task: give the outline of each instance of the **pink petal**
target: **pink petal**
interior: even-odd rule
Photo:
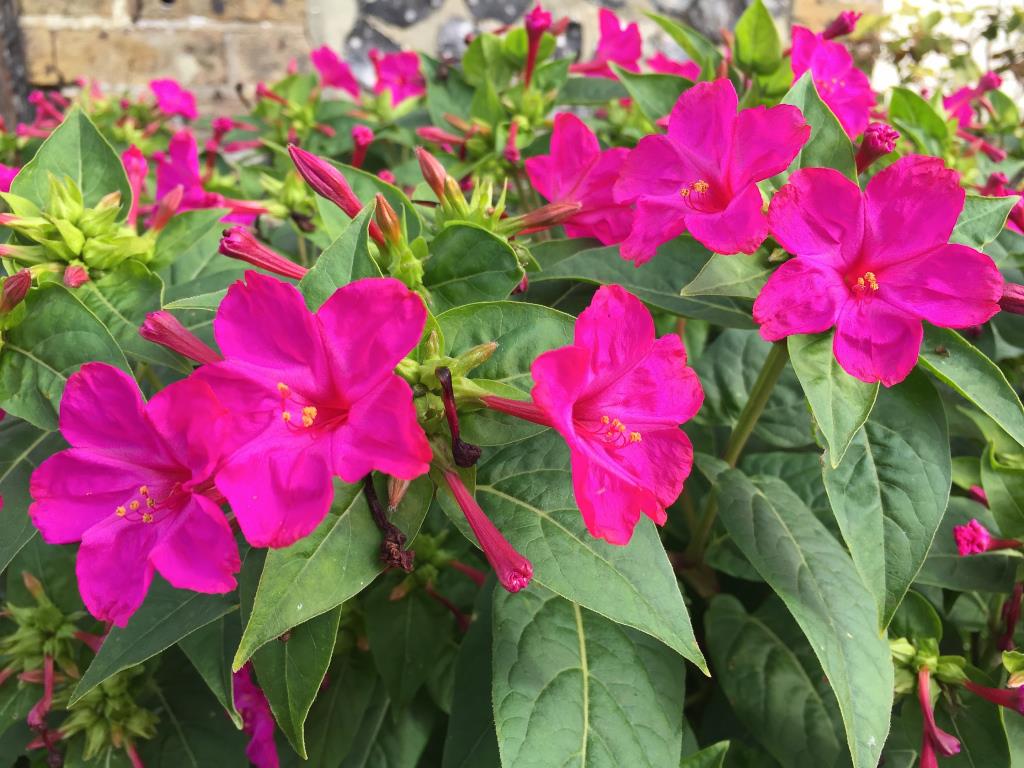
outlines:
[[[792,53],[791,64],[794,75],[794,80],[798,79],[811,65],[811,60],[817,48],[822,41],[817,35],[807,28],[799,25],[792,25]]]
[[[686,228],[696,240],[714,252],[723,254],[754,253],[768,234],[767,218],[763,212],[763,201],[759,190],[755,184],[751,184],[730,200],[726,208],[719,212],[705,213],[691,210],[684,215]]]
[[[638,267],[650,260],[655,254],[659,246],[680,235],[686,230],[686,220],[683,214],[688,211],[680,195],[671,197],[640,199],[634,212],[632,230],[619,249],[622,258],[633,261]]]
[[[555,117],[551,139],[551,155],[557,180],[555,186],[557,199],[563,199],[563,193],[574,189],[582,178],[597,160],[601,150],[596,136],[579,118],[570,113],[560,113]]]
[[[181,465],[190,469],[194,477],[209,477],[218,459],[233,445],[228,409],[217,398],[208,382],[200,377],[192,376],[169,385],[153,396],[147,407],[147,414],[151,422],[164,438],[167,446]]]
[[[923,329],[919,320],[877,298],[848,301],[839,316],[834,342],[834,354],[841,367],[852,376],[866,382],[879,381],[887,387],[902,382],[914,367],[917,361],[923,336]]]
[[[810,128],[799,109],[789,105],[780,105],[768,109],[763,106],[742,110],[736,120],[729,174],[731,185],[735,190],[751,183],[772,177],[786,170],[810,136]]]
[[[413,479],[427,472],[433,454],[422,428],[419,424],[409,385],[398,376],[390,374],[387,379],[352,405],[345,427],[338,430],[332,438],[331,465],[334,473],[347,482],[355,483],[372,470],[380,471],[401,479]]]
[[[427,312],[422,299],[397,280],[390,278],[367,278],[350,283],[340,288],[323,304],[316,316],[322,328],[323,341],[336,383],[348,399],[355,400],[390,376],[395,367],[419,342],[425,325]]]
[[[998,269],[990,257],[964,245],[949,244],[923,255],[906,260],[880,270],[877,275],[880,287],[879,297],[909,313],[941,327],[960,328],[979,325],[991,319],[998,311],[1004,281]]]
[[[965,194],[959,183],[959,173],[945,166],[940,158],[911,155],[900,159],[871,178],[865,190],[865,212],[866,224],[864,252],[871,255],[871,266],[879,267],[931,251],[947,243],[964,204]]]
[[[112,515],[85,532],[77,555],[76,572],[81,596],[90,613],[98,619],[111,622],[122,628],[142,603],[150,585],[154,569],[148,556],[160,537],[160,525],[134,522]]]
[[[526,158],[524,166],[531,185],[545,200],[552,202],[560,199],[560,191],[562,187],[562,179],[553,155],[544,155]]]
[[[591,350],[581,346],[566,346],[543,353],[535,359],[531,367],[531,373],[535,383],[531,395],[535,403],[546,413],[555,429],[568,440],[575,439],[574,408],[590,378]]]
[[[632,202],[639,199],[665,196],[676,198],[682,204],[681,191],[684,185],[705,174],[702,169],[696,165],[665,136],[656,135],[643,137],[627,156],[621,168],[619,178],[614,187],[614,199],[620,203]]]
[[[239,554],[231,529],[219,507],[204,496],[194,494],[188,503],[170,519],[154,524],[166,529],[161,531],[161,539],[152,551],[151,561],[159,573],[174,587],[204,593],[226,593],[237,587],[234,576],[240,568]]]
[[[819,333],[832,328],[836,323],[841,311],[851,295],[840,274],[833,269],[800,256],[785,262],[773,273],[755,301],[753,309],[754,320],[760,325],[761,336],[768,341],[775,341],[789,335]]]
[[[654,504],[649,498],[644,501],[643,512],[661,526],[666,520],[665,507],[671,505],[681,493],[685,479],[689,476],[692,467],[693,453],[692,445],[686,434],[676,426],[665,429],[656,429],[643,432],[642,440],[607,452],[610,460],[638,481],[639,487],[653,494]]]
[[[575,325],[575,345],[590,351],[589,367],[593,378],[587,385],[586,394],[594,393],[628,373],[648,355],[655,340],[654,321],[649,311],[639,299],[617,284],[598,288],[589,306],[579,316]]]
[[[738,100],[734,86],[728,79],[722,78],[711,82],[700,82],[681,94],[669,117],[668,136],[673,143],[685,147],[693,156],[703,159],[711,169],[727,167],[737,115]]]
[[[854,66],[851,59],[849,68],[842,77],[843,86],[822,95],[823,100],[839,120],[845,132],[852,139],[862,134],[867,127],[870,119],[870,112],[877,100],[866,74]]]
[[[839,269],[852,265],[859,258],[863,236],[863,209],[861,191],[856,184],[834,169],[813,168],[798,170],[790,176],[787,183],[773,196],[768,213],[769,228],[773,237],[788,251]]]
[[[571,457],[574,492],[576,501],[588,530],[594,536],[616,545],[628,545],[641,514],[644,501],[650,504],[651,494],[645,494],[635,485],[606,470],[602,465],[592,460],[583,452],[574,450]]]

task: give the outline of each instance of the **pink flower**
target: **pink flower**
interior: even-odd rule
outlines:
[[[528,47],[523,79],[524,83],[528,88],[531,83],[541,40],[544,34],[552,25],[552,15],[546,11],[538,4],[524,16],[524,23],[527,35]]]
[[[693,60],[679,61],[670,58],[663,53],[659,52],[655,56],[651,57],[646,60],[647,65],[656,73],[669,74],[676,75],[695,82],[699,79],[701,72],[701,67]]]
[[[375,137],[373,130],[367,126],[361,124],[357,124],[352,127],[351,134],[353,142],[353,154],[351,164],[353,167],[360,168],[364,163],[367,152]]]
[[[811,130],[798,109],[792,106],[758,107],[737,112],[738,100],[733,84],[726,78],[697,84],[682,94],[669,116],[668,134],[644,137],[626,159],[613,193],[618,203],[636,202],[633,229],[621,248],[622,257],[643,264],[653,256],[658,246],[689,230],[693,237],[711,250],[724,254],[753,253],[768,234],[761,193],[755,183],[784,171],[807,140]]]
[[[317,312],[310,312],[295,286],[249,271],[245,281],[233,284],[221,304],[214,322],[215,337],[226,361],[201,368],[196,374],[206,380],[233,414],[233,431],[242,448],[229,457],[216,476],[217,487],[227,497],[246,538],[254,546],[287,546],[312,531],[326,514],[332,499],[332,474],[352,484],[374,469],[407,480],[426,473],[432,453],[417,420],[410,386],[393,372],[396,365],[418,343],[427,315],[422,300],[395,279],[362,279],[338,289]]]
[[[923,744],[931,746],[929,752],[933,751],[940,755],[948,757],[959,753],[961,746],[958,740],[952,735],[939,728],[935,720],[930,690],[930,670],[923,666],[918,671],[918,698],[923,717]]]
[[[193,378],[171,384],[146,403],[132,377],[103,363],[88,363],[69,378],[61,402],[60,429],[71,448],[51,456],[36,469],[31,478],[31,518],[47,543],[60,544],[81,541],[76,570],[80,591],[87,608],[96,618],[124,626],[143,601],[155,569],[175,587],[209,594],[233,591],[240,562],[231,529],[221,511],[213,480],[221,445],[225,411],[207,385]]]
[[[20,170],[20,168],[13,166],[8,166],[0,163],[0,192],[9,192],[13,180]]]
[[[999,689],[987,687],[976,684],[967,679],[964,684],[968,690],[993,704],[1004,707],[1024,716],[1024,686],[1010,689]]]
[[[614,12],[606,8],[601,8],[599,12],[600,35],[594,59],[589,62],[582,62],[571,65],[570,71],[590,76],[612,78],[616,77],[608,63],[614,63],[625,69],[635,72],[639,71],[638,63],[642,53],[642,42],[639,29],[635,22],[623,27],[621,21]]]
[[[142,195],[144,194],[149,168],[148,163],[144,155],[137,146],[133,145],[122,153],[121,158],[128,180],[132,195],[132,202],[126,223],[130,226],[135,226],[138,215]]]
[[[150,82],[149,86],[155,97],[159,111],[168,116],[178,115],[188,120],[193,120],[197,118],[196,100],[193,93],[183,88],[175,79],[157,79]]]
[[[251,663],[246,663],[241,669],[233,674],[232,683],[235,706],[242,719],[244,732],[251,737],[245,755],[256,768],[278,768],[279,760],[274,739],[275,723],[268,701],[263,691],[253,680]]]
[[[325,45],[310,52],[310,60],[319,73],[322,85],[342,90],[350,94],[353,98],[358,99],[360,92],[359,85],[352,73],[350,67],[329,46]]]
[[[295,279],[301,279],[307,274],[308,269],[275,252],[257,240],[251,232],[243,227],[233,227],[224,231],[218,250],[223,255],[240,260],[279,275]]]
[[[817,168],[798,170],[772,200],[768,215],[772,236],[787,250],[797,256],[776,269],[754,304],[754,316],[765,339],[772,341],[794,334],[820,333],[835,326],[834,354],[845,371],[858,379],[890,386],[904,380],[916,363],[922,338],[922,319],[940,327],[963,328],[983,323],[997,313],[1004,280],[990,257],[964,245],[947,243],[966,198],[957,174],[935,157],[907,156],[873,176],[864,191],[836,170]]]
[[[840,12],[838,16],[825,28],[821,34],[823,39],[828,40],[847,35],[855,31],[856,26],[863,14],[862,12],[847,10]]]
[[[896,130],[887,124],[875,122],[871,124],[866,128],[855,158],[858,173],[862,173],[877,160],[887,154],[893,152],[900,135]]]
[[[968,129],[974,127],[974,115],[973,106],[984,94],[1001,86],[1003,80],[997,73],[989,71],[982,76],[976,86],[969,86],[963,87],[943,99],[943,107],[953,118],[957,119],[960,129]]]
[[[616,204],[613,195],[613,187],[629,150],[622,148],[615,148],[602,151],[596,135],[577,117],[569,113],[560,113],[555,118],[550,144],[551,154],[531,157],[525,161],[526,171],[533,186],[545,199],[554,202],[579,202],[583,207],[564,223],[568,237],[593,237],[606,245],[620,242],[629,234],[632,223],[632,213],[627,207]]]
[[[848,50],[840,43],[825,39],[822,35],[816,35],[807,28],[795,25],[792,30],[793,39],[791,64],[795,80],[809,70],[821,98],[836,116],[849,136],[853,138],[860,134],[868,125],[870,108],[876,104],[876,98],[866,75],[856,67]]]
[[[1013,539],[1003,539],[995,537],[980,523],[976,519],[972,519],[967,524],[954,526],[953,532],[959,555],[963,557],[1000,549],[1014,549],[1021,547],[1021,542]]]
[[[384,54],[373,48],[369,53],[376,72],[377,80],[374,86],[374,93],[379,94],[389,90],[391,97],[391,103],[394,107],[406,99],[417,97],[425,93],[425,81],[420,71],[418,53],[406,51]]]
[[[535,383],[531,403],[492,397],[482,398],[486,406],[555,428],[566,440],[570,448],[575,497],[590,533],[614,544],[627,544],[642,513],[661,525],[666,522],[666,509],[679,495],[692,464],[692,445],[679,425],[695,416],[704,398],[695,372],[686,365],[686,352],[678,335],[669,334],[656,340],[653,318],[641,302],[619,286],[602,286],[576,322],[574,344],[544,353],[534,361],[531,371]]]

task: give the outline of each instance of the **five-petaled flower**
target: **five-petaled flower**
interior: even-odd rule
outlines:
[[[639,71],[638,63],[642,54],[642,41],[638,26],[635,22],[624,26],[618,16],[613,11],[602,7],[599,12],[599,38],[594,57],[591,61],[571,64],[570,71],[588,76],[611,78],[617,77],[609,66],[612,62],[626,70],[635,72]]]
[[[146,403],[131,376],[105,363],[88,363],[68,379],[61,404],[59,428],[71,447],[45,460],[32,475],[30,517],[46,542],[56,544],[80,541],[76,571],[83,602],[95,617],[123,627],[143,601],[156,570],[175,587],[207,593],[224,593],[233,590],[240,560],[231,529],[219,507],[220,498],[213,481],[220,454],[226,412],[207,385],[193,377],[168,386]]]
[[[772,236],[795,257],[777,268],[754,303],[754,316],[765,339],[774,341],[790,335],[818,333],[835,327],[834,348],[835,358],[847,373],[861,380],[891,386],[905,379],[916,363],[923,335],[921,320],[943,327],[960,328],[982,324],[998,312],[1004,279],[990,257],[967,246],[948,242],[966,198],[957,174],[935,157],[907,156],[873,176],[864,191],[836,170],[816,168],[797,171],[774,197],[768,210]]]
[[[627,544],[642,513],[661,525],[666,522],[666,508],[678,498],[692,465],[692,445],[680,425],[695,416],[703,401],[703,392],[694,370],[687,366],[686,353],[679,335],[670,334],[656,339],[653,319],[640,300],[619,286],[603,286],[597,292],[589,307],[577,317],[574,344],[544,353],[534,361],[531,370],[535,384],[530,402],[487,396],[482,399],[488,407],[555,428],[565,439],[570,447],[575,497],[590,533],[614,544]]]
[[[621,255],[639,265],[651,259],[658,246],[688,230],[694,238],[713,251],[726,254],[753,253],[766,237],[768,230],[758,183],[785,170],[809,138],[810,129],[799,110],[792,106],[758,107],[737,112],[738,98],[732,82],[723,79],[696,85],[681,95],[669,118],[667,135],[644,136],[626,159],[615,187],[615,199],[621,203],[636,203],[633,230],[621,246]]]
[[[425,93],[425,81],[420,70],[418,54],[412,51],[405,51],[383,54],[378,49],[371,49],[370,58],[375,70],[377,79],[373,90],[376,95],[389,91],[392,106],[396,106],[407,99],[417,97]]]
[[[799,79],[808,69],[822,99],[835,115],[848,135],[853,138],[862,133],[868,124],[870,111],[877,101],[866,74],[857,68],[850,53],[841,43],[827,39],[821,34],[815,34],[805,27],[794,25],[792,32],[792,55],[791,64],[795,79]]]
[[[321,84],[326,87],[330,87],[342,90],[350,94],[354,98],[358,99],[360,92],[359,84],[352,73],[348,63],[342,60],[329,46],[325,45],[310,52],[310,59],[320,76]]]
[[[156,79],[149,83],[150,88],[154,95],[158,110],[168,116],[180,116],[188,120],[194,120],[198,117],[195,94],[182,87],[175,79]]]

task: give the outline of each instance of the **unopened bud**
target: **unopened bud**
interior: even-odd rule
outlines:
[[[851,34],[855,30],[857,23],[863,14],[860,12],[847,10],[840,13],[825,29],[822,33],[822,37],[827,40]]]
[[[519,232],[534,231],[551,227],[562,223],[574,216],[582,207],[581,202],[560,201],[545,205],[522,216],[507,220],[507,227],[514,227],[514,231]]]
[[[45,597],[45,592],[42,584],[38,578],[26,571],[21,573],[23,583],[26,589],[37,602]]]
[[[410,480],[388,476],[388,507],[391,512],[397,509],[411,485]]]
[[[977,90],[980,94],[999,88],[1002,84],[1002,79],[999,74],[993,71],[987,71],[979,80]]]
[[[234,227],[224,231],[218,251],[225,256],[243,261],[276,274],[295,279],[301,279],[308,272],[306,268],[282,256],[261,243],[244,227]]]
[[[361,168],[365,160],[368,149],[374,140],[375,135],[372,129],[364,125],[358,124],[352,127],[351,135],[354,147],[351,165],[357,168]]]
[[[85,266],[73,264],[65,268],[63,276],[63,282],[66,287],[73,289],[77,288],[89,281],[90,277],[88,272]]]
[[[452,372],[454,376],[461,377],[466,375],[473,370],[486,362],[492,357],[498,346],[497,342],[493,341],[477,345],[464,353],[458,356],[452,366]]]
[[[503,150],[503,156],[505,160],[512,164],[518,164],[521,159],[521,154],[517,146],[517,140],[519,128],[519,122],[513,121],[509,127],[508,133],[505,146]]]
[[[222,357],[183,325],[174,315],[167,311],[161,310],[147,314],[146,319],[139,330],[140,337],[159,345],[201,364],[212,364],[220,361]]]
[[[31,286],[31,272],[27,269],[23,269],[4,280],[0,293],[0,315],[5,315],[9,313],[24,300]]]
[[[378,193],[375,197],[375,219],[387,243],[394,246],[401,244],[403,237],[401,224],[394,209],[383,195]]]
[[[262,100],[269,100],[282,105],[287,105],[288,103],[286,99],[269,88],[262,82],[258,82],[256,88],[256,98]]]
[[[421,147],[416,147],[416,153],[423,178],[439,200],[444,197],[448,173],[440,162],[432,155]]]
[[[175,214],[179,207],[183,199],[184,193],[184,186],[179,184],[167,193],[158,203],[157,208],[150,221],[150,229],[154,231],[159,231],[163,229]]]
[[[1001,310],[1014,314],[1024,314],[1024,285],[1016,284],[1008,282],[1004,284],[1002,297],[999,302]]]
[[[531,83],[541,42],[544,32],[550,28],[552,23],[552,16],[538,4],[534,9],[527,13],[524,19],[528,42],[528,48],[523,77],[524,83],[528,88]]]
[[[896,143],[901,136],[895,129],[885,123],[872,123],[865,129],[861,144],[856,156],[857,173],[861,173],[879,158],[894,151]]]

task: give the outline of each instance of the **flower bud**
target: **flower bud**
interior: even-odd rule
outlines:
[[[222,357],[183,325],[174,315],[167,311],[161,310],[146,314],[146,319],[139,329],[140,336],[148,341],[159,345],[201,364],[211,364],[220,361]]]
[[[517,146],[517,140],[519,128],[518,121],[511,121],[509,128],[505,146],[503,150],[503,156],[506,161],[512,164],[518,164],[521,160],[521,154]]]
[[[831,22],[830,22],[822,33],[822,37],[827,40],[851,34],[855,30],[857,23],[863,14],[860,12],[847,10],[842,12]]]
[[[561,201],[545,205],[522,216],[504,220],[502,224],[503,231],[513,233],[526,233],[544,229],[560,224],[569,219],[582,208],[581,202]]]
[[[857,173],[861,173],[879,158],[894,151],[896,143],[901,135],[892,127],[883,123],[871,123],[865,130],[861,143],[856,156]]]
[[[5,315],[9,313],[24,300],[31,286],[32,278],[29,269],[23,269],[4,280],[0,293],[0,315]]]
[[[144,191],[149,168],[148,163],[143,153],[134,145],[133,145],[121,155],[122,162],[124,166],[132,193],[132,204],[127,219],[128,226],[135,226],[138,214],[141,198]]]
[[[442,366],[436,369],[435,374],[442,391],[442,397],[446,418],[452,436],[451,449],[455,464],[460,467],[467,468],[475,465],[481,456],[482,450],[479,446],[463,441],[460,436],[460,430],[451,372],[449,368]]]
[[[1021,542],[1014,539],[1003,539],[995,537],[980,523],[976,519],[972,519],[967,524],[954,526],[953,531],[954,537],[960,556],[967,556],[999,549],[1016,549],[1021,547]]]
[[[538,4],[524,17],[524,21],[528,42],[528,48],[524,71],[523,80],[526,87],[530,86],[535,67],[541,41],[544,33],[552,26],[552,15],[546,11]]]
[[[352,127],[351,135],[354,147],[351,165],[357,168],[361,168],[365,160],[367,152],[375,137],[373,130],[364,125],[358,124]]]
[[[389,511],[394,512],[400,504],[411,484],[411,480],[397,478],[392,476],[388,476],[388,507]]]
[[[392,246],[399,246],[404,240],[401,223],[394,209],[383,195],[379,193],[375,197],[375,219],[387,243]]]
[[[78,264],[72,264],[65,268],[63,276],[63,282],[65,286],[71,289],[77,288],[89,281],[90,277],[88,272],[85,266]]]
[[[448,174],[442,164],[432,155],[421,147],[416,147],[416,153],[423,178],[439,200],[443,198],[445,194],[445,187]]]
[[[1001,310],[1014,314],[1024,314],[1024,285],[1006,282],[1008,283],[1004,283],[1003,292],[999,302]]]
[[[486,343],[480,344],[475,346],[458,356],[451,367],[453,376],[460,377],[466,376],[469,372],[482,365],[491,358],[498,347],[498,342],[491,341]]]
[[[149,226],[152,231],[159,231],[164,228],[176,212],[180,205],[184,195],[184,186],[179,184],[169,191],[159,202],[155,212],[150,221]]]
[[[258,82],[256,88],[256,98],[260,100],[269,100],[282,105],[287,105],[288,103],[286,99],[269,88],[262,82]]]
[[[224,231],[219,248],[221,254],[243,261],[276,274],[295,279],[301,279],[309,271],[304,267],[295,263],[275,252],[261,243],[246,229],[242,227],[234,227]]]
[[[993,71],[987,71],[979,80],[977,87],[977,91],[979,95],[998,88],[1002,85],[1002,79],[999,74]]]

